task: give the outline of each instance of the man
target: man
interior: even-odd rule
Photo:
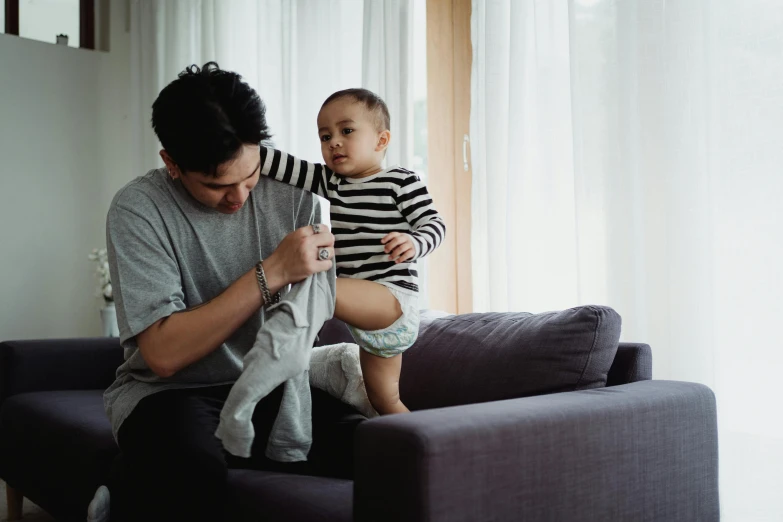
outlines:
[[[125,362],[118,370],[116,382],[105,392],[105,404],[121,454],[113,469],[109,490],[101,488],[90,506],[89,520],[107,520],[110,490],[112,520],[221,520],[229,467],[284,470],[306,473],[319,473],[318,440],[310,452],[310,393],[305,372],[314,333],[334,311],[334,238],[325,227],[320,227],[318,202],[311,194],[261,176],[259,144],[270,138],[262,100],[238,75],[210,63],[201,68],[191,66],[161,92],[153,105],[152,124],[163,148],[160,153],[166,166],[128,183],[114,198],[107,217],[107,244]],[[274,360],[284,367],[271,385],[275,389],[260,401],[252,413],[253,444],[250,459],[228,454],[215,434],[222,409],[233,383],[241,376],[244,358],[255,345],[260,352],[274,350]],[[313,395],[313,432],[328,434],[342,446],[329,448],[330,457],[350,462],[352,429],[363,419],[326,397]],[[274,306],[282,290],[289,307]],[[292,332],[307,322],[307,335]]]

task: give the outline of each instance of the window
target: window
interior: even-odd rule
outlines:
[[[69,47],[79,47],[79,0],[19,0],[19,36],[32,39],[56,44],[58,35],[66,35]]]
[[[95,0],[4,0],[4,6],[1,25],[5,33],[12,34],[31,39],[52,43],[58,43],[58,37],[69,46],[91,49],[95,48],[94,20],[95,16]]]

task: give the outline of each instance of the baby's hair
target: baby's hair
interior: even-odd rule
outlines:
[[[390,116],[388,108],[384,100],[374,93],[366,89],[360,88],[352,88],[336,92],[329,96],[322,105],[321,110],[332,102],[339,99],[349,97],[360,103],[364,104],[367,110],[374,114],[376,121],[376,127],[378,131],[390,130]]]

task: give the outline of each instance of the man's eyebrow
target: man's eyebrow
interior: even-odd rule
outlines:
[[[344,119],[346,120],[342,120],[336,124],[338,125],[338,126],[343,124],[350,123],[355,123],[355,121],[351,119]],[[327,127],[322,127],[319,127],[318,131],[320,132],[323,130],[328,130]]]
[[[206,186],[214,188],[220,188],[230,186],[235,184],[233,183],[229,184],[211,183],[205,183]],[[260,160],[258,164],[255,168],[243,181],[255,175],[255,174],[260,168],[261,164]]]

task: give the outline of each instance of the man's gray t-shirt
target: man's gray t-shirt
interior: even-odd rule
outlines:
[[[262,176],[242,208],[234,214],[224,214],[203,205],[189,195],[179,180],[172,180],[163,169],[157,169],[131,182],[118,192],[111,204],[107,218],[107,245],[121,341],[126,361],[118,368],[116,380],[104,393],[104,403],[116,438],[121,425],[142,398],[165,389],[208,386],[233,383],[242,372],[244,355],[251,349],[263,319],[262,309],[253,315],[224,343],[209,355],[168,378],[160,378],[150,370],[138,349],[135,336],[160,319],[213,299],[261,260],[271,255],[285,236],[296,229],[320,221],[318,201],[309,193]]]

